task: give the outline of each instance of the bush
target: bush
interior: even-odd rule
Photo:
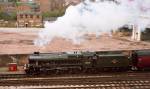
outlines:
[[[54,17],[59,17],[63,15],[64,15],[65,11],[65,9],[59,9],[61,10],[57,9],[59,10],[55,10],[47,12],[46,12],[42,14],[43,18]]]
[[[0,12],[0,19],[7,20],[5,21],[9,21],[12,20],[10,21],[15,20],[17,19],[16,13],[14,12],[12,13]]]
[[[142,33],[141,38],[143,41],[150,41],[150,35],[149,37],[150,33],[150,28],[146,28]]]

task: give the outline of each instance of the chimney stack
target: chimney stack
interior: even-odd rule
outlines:
[[[132,35],[131,39],[134,41],[141,41],[141,30],[140,32],[141,29],[137,26],[139,25],[133,25],[132,28]]]

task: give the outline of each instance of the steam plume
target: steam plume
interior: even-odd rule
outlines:
[[[59,37],[64,38],[67,40],[71,40],[74,42],[72,43],[77,43],[77,44],[84,40],[84,35],[87,34],[93,33],[97,35],[98,36],[103,32],[109,32],[112,30],[116,30],[121,27],[125,25],[132,24],[136,24],[140,26],[143,29],[148,25],[149,21],[145,19],[146,20],[141,19],[140,16],[145,15],[150,15],[149,9],[150,7],[150,0],[119,0],[115,2],[106,0],[97,0],[94,2],[88,1],[90,0],[86,0],[75,6],[70,6],[67,8],[65,13],[64,16],[58,18],[55,22],[51,23],[49,22],[45,22],[45,28],[39,33],[39,37],[35,42],[36,45],[44,45],[49,43],[55,37]]]

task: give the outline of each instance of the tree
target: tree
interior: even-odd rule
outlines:
[[[16,20],[16,16],[17,17],[15,12],[11,13],[3,12],[1,10],[0,15],[0,19],[7,20],[7,21],[12,20]]]
[[[60,17],[60,16],[64,15],[65,11],[65,9],[55,9],[55,10],[47,12],[46,12],[42,14],[43,18],[56,17]]]

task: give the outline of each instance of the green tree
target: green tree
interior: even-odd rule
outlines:
[[[2,12],[1,10],[0,15],[0,19],[7,20],[7,21],[12,20],[16,20],[16,16],[17,17],[15,12],[11,13]]]
[[[43,18],[54,17],[59,17],[63,15],[64,15],[65,11],[65,9],[57,9],[52,11],[46,12],[42,14]]]

